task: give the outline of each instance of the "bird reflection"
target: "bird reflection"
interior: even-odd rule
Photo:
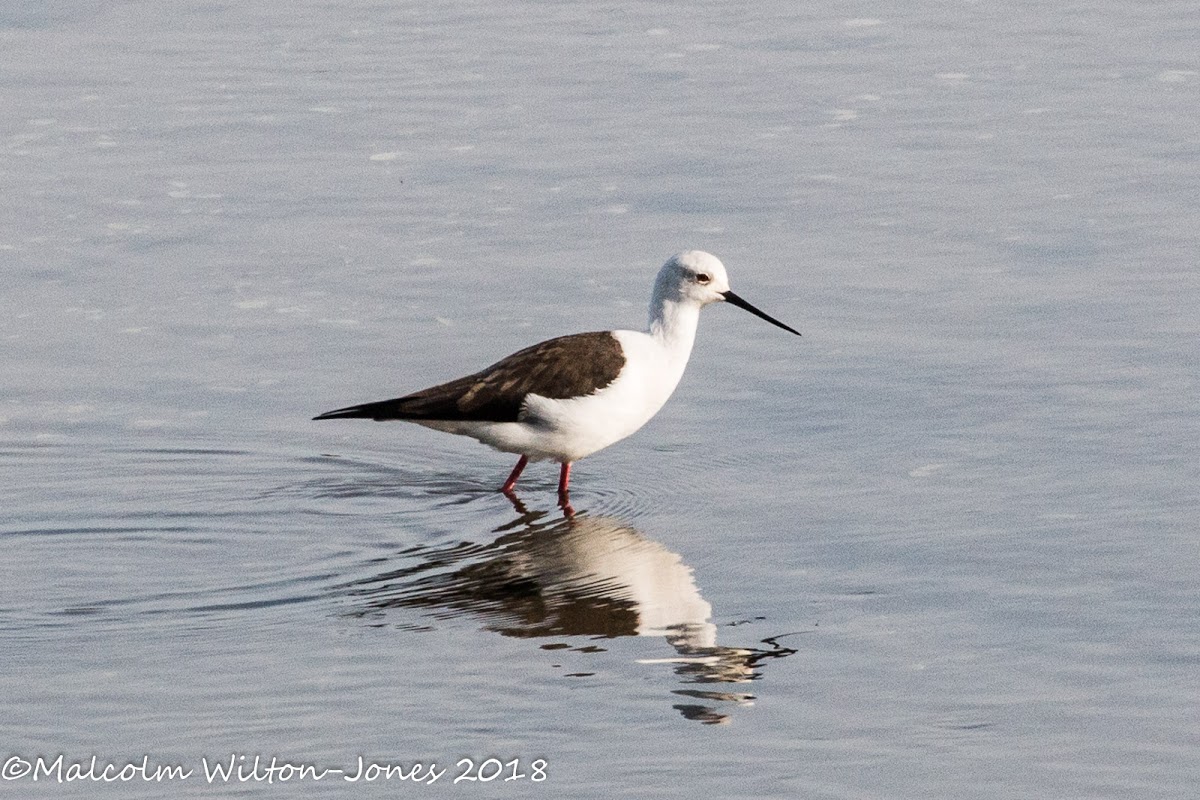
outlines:
[[[686,717],[709,725],[729,722],[729,714],[721,706],[752,703],[754,695],[732,688],[759,678],[762,662],[796,652],[768,638],[769,649],[719,646],[716,626],[711,622],[711,605],[703,599],[682,557],[616,519],[585,515],[545,521],[540,513],[526,513],[495,531],[497,538],[486,544],[463,542],[406,549],[388,561],[389,569],[345,587],[362,604],[358,613],[367,618],[397,608],[420,608],[436,619],[471,615],[481,618],[486,628],[511,637],[531,638],[561,636],[614,637],[631,636],[662,637],[673,647],[673,653],[641,662],[670,664],[686,687],[674,692],[683,701],[673,706]]]

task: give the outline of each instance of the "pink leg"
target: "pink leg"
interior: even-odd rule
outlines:
[[[568,486],[571,466],[570,462],[564,462],[561,467],[558,491],[559,501],[559,505],[568,519],[573,518],[576,513],[570,502]]]
[[[518,480],[524,469],[528,463],[528,456],[522,455],[501,489],[503,493],[508,494],[512,493]]]

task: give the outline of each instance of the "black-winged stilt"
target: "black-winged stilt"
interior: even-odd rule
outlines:
[[[796,335],[800,333],[756,308],[731,291],[722,261],[707,252],[691,250],[674,255],[660,268],[652,294],[647,331],[620,330],[579,333],[551,339],[516,352],[479,372],[398,398],[347,407],[320,414],[315,419],[366,418],[376,420],[405,420],[441,431],[468,436],[501,451],[521,456],[501,490],[511,497],[518,478],[530,460],[554,460],[561,464],[558,488],[560,504],[570,512],[568,489],[571,464],[634,433],[657,413],[676,388],[691,354],[701,308],[713,302],[726,301]]]

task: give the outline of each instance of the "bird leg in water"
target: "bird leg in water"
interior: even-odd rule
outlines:
[[[501,487],[501,491],[506,494],[512,494],[519,478],[528,463],[528,456],[522,455],[503,486]]]
[[[571,462],[563,462],[561,466],[560,477],[558,487],[559,505],[569,517],[574,515],[574,510],[570,504],[569,491],[569,483],[571,467]]]

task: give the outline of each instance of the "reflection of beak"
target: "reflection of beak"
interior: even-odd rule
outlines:
[[[726,291],[721,294],[725,301],[733,305],[743,309],[778,327],[790,332],[798,336],[802,335],[797,331],[785,324],[763,312],[731,291]]]

